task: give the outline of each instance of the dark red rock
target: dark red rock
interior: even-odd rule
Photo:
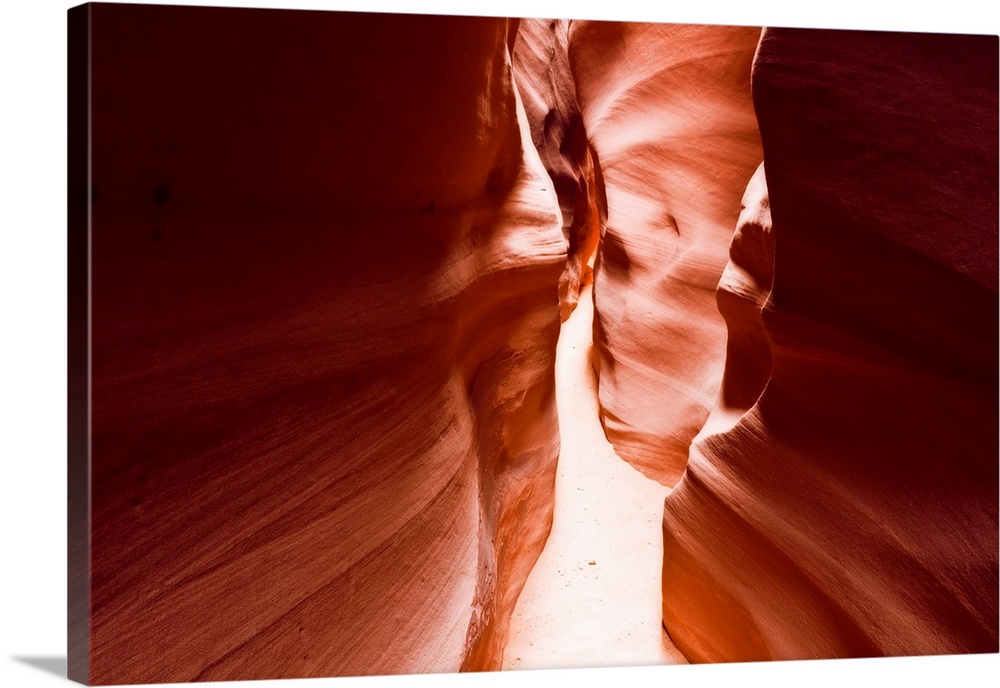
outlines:
[[[566,260],[555,195],[533,148],[516,101],[508,51],[513,26],[507,20],[212,8],[94,5],[92,12],[93,134],[93,464],[90,681],[104,684],[453,671],[494,667],[513,603],[548,532],[558,439],[553,392],[553,355],[559,327],[558,281]]]
[[[718,661],[997,652],[998,539],[997,54],[997,37],[771,29],[764,33],[754,66],[753,95],[762,138],[773,235],[773,289],[763,302],[763,280],[744,293],[760,301],[769,355],[761,349],[761,330],[725,290],[718,297],[731,329],[727,381],[749,362],[753,379],[732,386],[741,393],[721,405],[692,448],[687,473],[665,503],[664,621],[678,647],[693,661]],[[743,244],[733,245],[733,266],[748,265]],[[766,276],[766,262],[759,254],[748,262]]]

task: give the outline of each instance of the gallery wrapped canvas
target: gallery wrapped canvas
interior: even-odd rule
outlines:
[[[998,652],[998,40],[996,36],[792,28],[95,3],[69,10],[69,676],[96,685]]]

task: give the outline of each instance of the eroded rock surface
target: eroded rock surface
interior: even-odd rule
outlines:
[[[602,421],[616,452],[647,475],[671,486],[678,480],[687,461],[688,446],[707,417],[719,389],[726,349],[726,330],[715,304],[715,290],[722,273],[745,186],[761,161],[761,150],[750,95],[750,67],[760,33],[756,28],[573,21],[569,29],[568,51],[580,108],[606,194],[607,214],[595,276],[595,346],[599,361]]]
[[[559,328],[558,285],[567,253],[555,195],[533,148],[515,94],[508,48],[512,27],[506,20],[172,7],[93,5],[93,471],[91,680],[96,683],[146,683],[496,669],[512,606],[549,529],[558,438],[552,360]]]
[[[753,94],[764,150],[766,190],[759,172],[751,184],[718,299],[731,336],[723,394],[711,420],[692,447],[687,473],[665,502],[664,620],[674,642],[693,662],[997,652],[998,563],[997,37],[985,37],[775,29],[764,32],[753,72]],[[773,241],[773,290],[767,251]]]
[[[581,289],[593,280],[592,262],[599,238],[603,200],[602,185],[596,180],[593,161],[576,94],[576,89],[569,63],[568,46],[568,30],[570,22],[566,20],[522,19],[518,29],[513,55],[516,82],[523,101],[534,144],[557,192],[563,217],[563,231],[568,243],[567,265],[560,282],[560,317],[565,321],[578,303]]]

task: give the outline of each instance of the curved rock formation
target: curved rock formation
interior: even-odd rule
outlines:
[[[587,138],[576,96],[576,88],[570,68],[567,43],[569,22],[565,20],[521,19],[513,52],[515,77],[531,130],[532,139],[558,195],[563,218],[563,231],[568,243],[567,265],[560,282],[560,317],[564,322],[577,304],[581,289],[593,280],[592,262],[599,238],[602,202]]]
[[[717,402],[698,437],[728,430],[752,407],[763,391],[771,373],[772,358],[769,338],[762,317],[762,310],[771,291],[774,267],[774,239],[763,163],[751,178],[744,195],[737,227],[730,246],[730,259],[721,277],[717,291],[718,310],[725,320],[728,332],[724,373]]]
[[[93,43],[93,445],[91,682],[143,683],[496,669],[513,603],[548,533],[558,436],[553,393],[553,357],[559,327],[558,282],[566,262],[556,197],[532,146],[513,85],[508,20],[207,8],[97,5],[90,8]]]
[[[617,453],[647,475],[671,486],[678,480],[686,464],[688,446],[704,422],[720,387],[726,343],[724,324],[716,308],[714,293],[725,264],[742,193],[762,157],[750,95],[750,66],[761,31],[753,28],[574,21],[569,29],[569,56],[585,127],[594,150],[607,197],[607,224],[603,228],[595,278],[595,348],[599,359],[602,420]]]
[[[725,381],[719,407],[691,450],[687,473],[665,502],[664,622],[677,646],[694,662],[992,652],[998,650],[998,490],[997,37],[770,29],[763,34],[753,72],[753,94],[764,150],[767,196],[759,176],[752,182],[718,301],[731,329]],[[773,289],[769,283],[767,249],[773,240]],[[766,229],[769,204],[774,234]]]

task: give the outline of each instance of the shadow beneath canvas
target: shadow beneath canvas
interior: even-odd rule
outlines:
[[[63,678],[67,677],[67,656],[14,656],[12,659],[21,663],[31,666],[40,670]]]

